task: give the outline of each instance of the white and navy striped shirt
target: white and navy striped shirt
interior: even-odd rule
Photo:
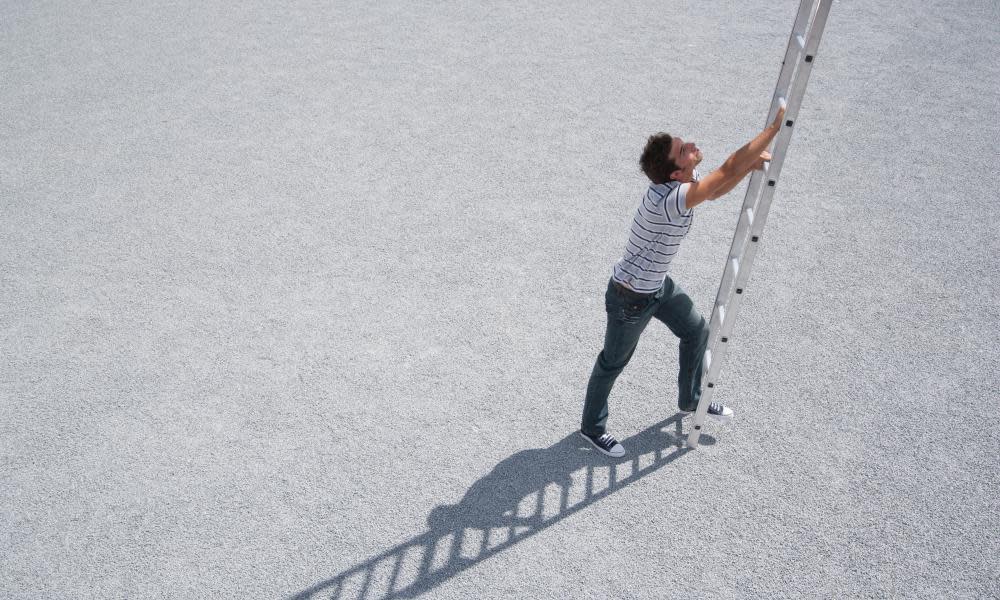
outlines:
[[[693,210],[687,209],[685,199],[689,184],[670,181],[664,184],[651,184],[636,211],[623,257],[613,268],[613,280],[637,293],[654,293],[661,288],[668,273],[670,263],[679,248],[681,242],[688,232],[693,218]]]

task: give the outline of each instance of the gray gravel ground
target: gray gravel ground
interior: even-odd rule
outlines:
[[[0,2],[0,592],[3,598],[477,598],[848,597],[971,598],[1000,597],[1000,444],[997,274],[1000,6],[993,0],[907,2],[839,0],[834,4],[717,397],[738,411],[734,425],[710,428],[699,450],[684,451],[675,408],[676,341],[654,323],[613,392],[611,426],[630,452],[618,462],[594,454],[575,437],[586,381],[604,335],[603,290],[645,183],[635,162],[647,134],[664,129],[699,141],[712,168],[762,126],[797,3],[793,2],[671,2],[348,3],[293,2]],[[743,196],[741,189],[703,208],[675,264],[675,276],[707,314]]]

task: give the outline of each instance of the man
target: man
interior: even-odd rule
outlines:
[[[691,300],[668,275],[669,266],[691,224],[694,207],[706,200],[714,200],[726,194],[753,170],[762,168],[763,162],[770,159],[767,148],[780,129],[785,109],[780,109],[774,121],[752,140],[734,153],[718,168],[702,179],[696,176],[695,168],[704,158],[696,144],[662,133],[649,137],[639,163],[651,183],[635,214],[623,258],[615,265],[605,296],[608,320],[603,349],[597,359],[588,384],[580,434],[605,455],[623,457],[625,449],[606,429],[609,395],[614,382],[632,357],[641,334],[652,317],[661,320],[679,339],[678,407],[683,414],[696,410],[701,393],[703,359],[708,340],[708,327]],[[724,421],[731,419],[733,410],[713,402],[708,409],[709,416]]]

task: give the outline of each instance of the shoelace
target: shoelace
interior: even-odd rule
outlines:
[[[613,446],[616,442],[616,441],[610,434],[604,433],[599,439],[602,445],[609,447]]]

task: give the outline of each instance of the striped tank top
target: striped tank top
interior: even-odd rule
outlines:
[[[638,293],[654,293],[661,288],[669,271],[669,265],[690,228],[694,211],[686,208],[685,199],[689,184],[671,181],[664,184],[651,184],[635,213],[622,259],[614,266],[612,278],[618,283]]]

